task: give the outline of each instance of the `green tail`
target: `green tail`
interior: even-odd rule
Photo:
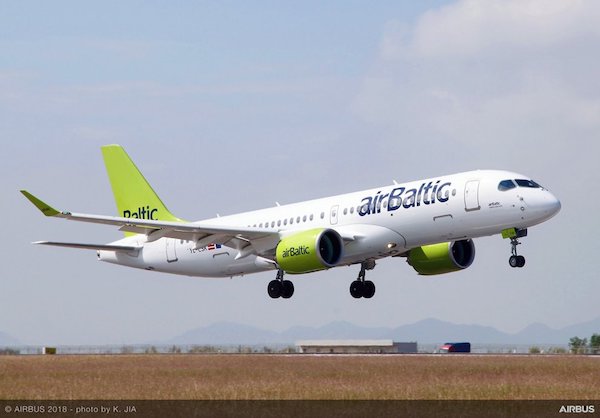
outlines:
[[[128,155],[120,145],[108,145],[101,147],[106,168],[120,217],[179,222],[184,222],[172,214],[166,207]],[[126,231],[126,236],[135,234]]]

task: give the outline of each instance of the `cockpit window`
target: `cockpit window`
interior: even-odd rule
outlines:
[[[519,187],[536,188],[542,188],[541,186],[534,181],[532,180],[520,179],[516,179],[515,181]]]
[[[498,190],[503,191],[509,190],[514,188],[516,187],[515,183],[511,180],[504,180],[500,182],[498,186]]]

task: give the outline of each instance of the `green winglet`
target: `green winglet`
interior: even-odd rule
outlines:
[[[55,216],[60,214],[60,212],[41,200],[25,190],[19,191],[34,205],[46,216]]]

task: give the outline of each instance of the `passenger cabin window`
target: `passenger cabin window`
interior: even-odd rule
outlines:
[[[534,188],[541,188],[541,186],[532,180],[521,179],[517,179],[515,180],[517,184],[517,185],[521,187]]]
[[[514,188],[516,187],[515,183],[511,180],[504,180],[500,182],[498,186],[498,190],[503,191],[509,190]]]

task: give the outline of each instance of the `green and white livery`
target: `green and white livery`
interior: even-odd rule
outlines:
[[[341,266],[360,265],[359,277],[350,284],[350,294],[356,298],[371,298],[375,293],[375,283],[365,279],[366,271],[374,268],[377,260],[388,257],[402,257],[421,275],[443,274],[468,268],[475,258],[474,238],[498,234],[511,241],[510,267],[523,267],[526,259],[517,253],[517,246],[529,228],[553,217],[562,208],[559,200],[547,190],[526,176],[511,172],[496,170],[478,170],[388,186],[238,214],[191,222],[178,218],[170,212],[121,146],[108,145],[101,148],[119,216],[92,215],[58,210],[23,189],[22,194],[46,216],[116,226],[125,234],[125,238],[106,244],[37,241],[37,244],[97,250],[98,260],[147,270],[191,276],[212,277],[230,277],[271,270],[277,271],[276,278],[268,284],[268,294],[273,298],[290,298],[294,292],[292,281],[283,278],[285,273],[297,275]]]

